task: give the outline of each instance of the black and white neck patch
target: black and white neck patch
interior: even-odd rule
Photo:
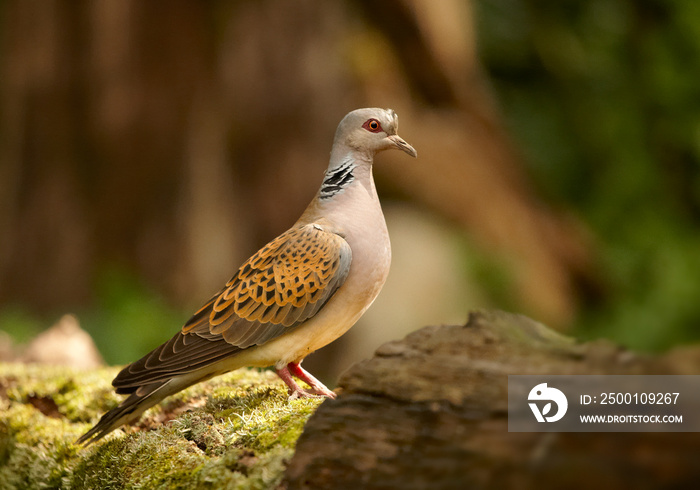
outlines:
[[[356,167],[354,160],[350,158],[346,158],[339,166],[331,170],[327,171],[320,192],[320,200],[329,199],[343,191],[348,185],[354,181],[353,171]]]

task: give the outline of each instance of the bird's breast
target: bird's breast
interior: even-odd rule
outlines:
[[[321,227],[331,226],[334,231],[342,235],[351,247],[352,258],[347,278],[343,284],[314,317],[277,338],[252,350],[248,365],[265,365],[276,364],[279,368],[290,362],[298,362],[311,353],[335,340],[352,327],[377,297],[388,276],[391,260],[391,246],[385,221],[373,184],[369,187],[353,185],[335,198],[346,202],[336,202],[337,206],[324,209]]]

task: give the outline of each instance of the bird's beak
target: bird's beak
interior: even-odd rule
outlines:
[[[400,137],[396,134],[388,136],[388,139],[394,144],[396,148],[403,151],[409,155],[415,158],[417,157],[417,151],[413,147]]]

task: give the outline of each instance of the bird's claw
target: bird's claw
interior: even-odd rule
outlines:
[[[325,392],[318,390],[314,389],[306,390],[300,388],[299,390],[288,390],[290,400],[298,399],[311,398],[329,398],[334,399],[338,396],[335,393],[329,390]]]
[[[310,390],[299,389],[301,390],[289,390],[289,400],[301,399],[314,398],[321,398],[324,396],[316,393],[312,393]]]
[[[284,367],[275,371],[288,387],[289,399],[312,398],[316,398],[327,397],[332,399],[336,399],[336,394],[330,390],[322,383],[307,372],[297,363],[290,363]],[[293,380],[293,375],[307,383],[311,387],[308,391],[302,388]]]

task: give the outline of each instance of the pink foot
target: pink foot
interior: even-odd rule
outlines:
[[[275,370],[289,388],[289,393],[290,399],[301,398],[306,398],[323,396],[335,399],[337,395],[330,390],[318,380],[300,366],[300,363],[290,363],[282,369]],[[293,376],[297,377],[308,384],[312,390],[305,390],[299,386],[293,378]]]

